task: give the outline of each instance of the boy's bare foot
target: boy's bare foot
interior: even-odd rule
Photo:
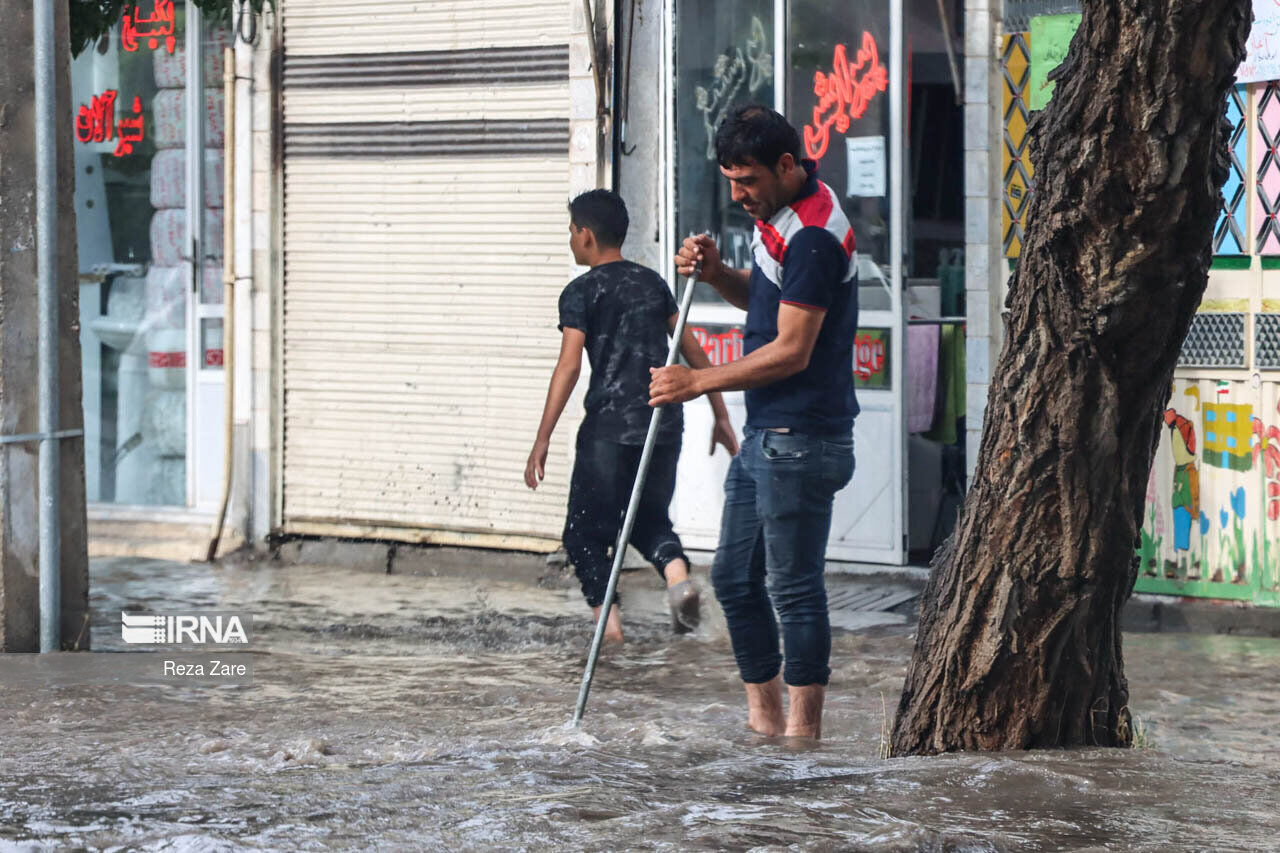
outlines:
[[[815,684],[802,686],[788,686],[789,712],[785,730],[786,737],[821,738],[821,722],[825,692],[824,685]]]
[[[619,607],[615,604],[610,607],[609,617],[606,623],[603,639],[604,643],[623,643],[624,641]],[[598,624],[601,607],[597,606],[592,608],[595,623]]]
[[[666,565],[663,572],[668,589],[679,583],[689,580],[689,568],[687,563],[683,559],[677,558]]]
[[[668,590],[668,603],[672,618],[672,628],[675,633],[682,634],[696,630],[700,622],[700,594],[695,585],[691,583],[688,563],[684,559],[678,558],[668,563],[663,572]]]
[[[767,736],[780,736],[786,731],[786,724],[782,709],[781,676],[776,676],[771,681],[763,683],[744,683],[748,706],[748,726],[757,733]]]

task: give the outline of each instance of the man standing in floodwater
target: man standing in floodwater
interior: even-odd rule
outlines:
[[[665,363],[670,335],[679,315],[672,295],[661,275],[622,257],[621,250],[630,221],[623,199],[611,191],[599,189],[580,194],[570,204],[570,247],[576,263],[591,269],[568,284],[559,300],[561,351],[550,382],[542,419],[525,470],[525,483],[533,490],[544,477],[551,435],[580,373],[582,354],[585,348],[593,371],[584,402],[586,414],[578,433],[563,542],[587,602],[598,619],[612,568],[611,550],[616,544],[637,472],[652,412],[647,404],[648,368]],[[683,429],[679,405],[664,410],[630,541],[666,580],[673,630],[682,634],[698,624],[700,597],[689,576],[689,563],[669,516]],[[720,443],[733,455],[738,443],[720,394],[710,394],[714,418],[710,450]],[[711,363],[687,327],[681,337],[681,351],[691,365],[706,367]],[[623,640],[619,605],[611,606],[604,639],[616,642]]]
[[[832,188],[818,180],[816,162],[802,159],[799,134],[779,113],[756,104],[737,108],[718,128],[714,144],[722,173],[730,182],[732,198],[756,219],[752,245],[754,263],[750,271],[726,268],[713,241],[705,235],[686,239],[675,259],[679,273],[690,276],[700,262],[700,280],[711,284],[727,302],[747,311],[743,359],[703,370],[676,366],[652,370],[650,405],[666,405],[721,391],[745,390],[747,419],[740,451],[729,467],[719,542],[710,578],[725,614],[748,705],[748,725],[761,734],[819,738],[831,646],[824,571],[834,495],[851,480],[854,468],[852,428],[858,410],[853,385],[853,349],[858,315],[854,233]],[[783,715],[781,680],[788,684],[789,712]],[[774,614],[775,606],[781,622],[785,667]]]

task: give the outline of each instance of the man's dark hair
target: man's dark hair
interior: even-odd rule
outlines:
[[[715,135],[715,149],[718,162],[722,167],[745,166],[755,162],[772,170],[784,154],[791,154],[798,164],[801,159],[801,142],[799,134],[782,115],[767,107],[757,104],[748,104],[735,108],[720,124]]]
[[[569,203],[571,222],[579,229],[586,228],[591,230],[595,236],[597,243],[606,248],[620,248],[624,242],[629,224],[629,218],[625,203],[619,195],[607,189],[595,189],[580,194]]]

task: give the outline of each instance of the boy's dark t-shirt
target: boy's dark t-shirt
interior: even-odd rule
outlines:
[[[568,283],[559,300],[559,328],[570,327],[583,331],[592,374],[585,400],[586,416],[578,432],[581,437],[634,445],[643,445],[652,413],[649,400],[650,368],[664,366],[669,345],[668,319],[679,311],[665,282],[657,273],[641,265],[625,260],[601,264]],[[658,443],[669,444],[679,442],[683,429],[681,405],[667,405],[663,410],[657,437]]]

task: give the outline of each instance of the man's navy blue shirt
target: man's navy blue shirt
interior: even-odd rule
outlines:
[[[849,433],[859,409],[853,385],[853,352],[858,320],[857,277],[849,274],[853,248],[853,235],[831,189],[818,181],[814,162],[804,161],[809,176],[799,196],[767,223],[757,223],[757,259],[751,270],[749,304],[744,337],[744,353],[749,353],[776,339],[779,304],[784,303],[821,308],[826,312],[807,367],[798,373],[768,385],[746,390],[747,425],[756,428],[788,428],[799,433],[822,435]],[[766,264],[781,255],[780,283],[775,283],[760,265],[761,250],[767,250]],[[845,233],[843,242],[834,232]]]

